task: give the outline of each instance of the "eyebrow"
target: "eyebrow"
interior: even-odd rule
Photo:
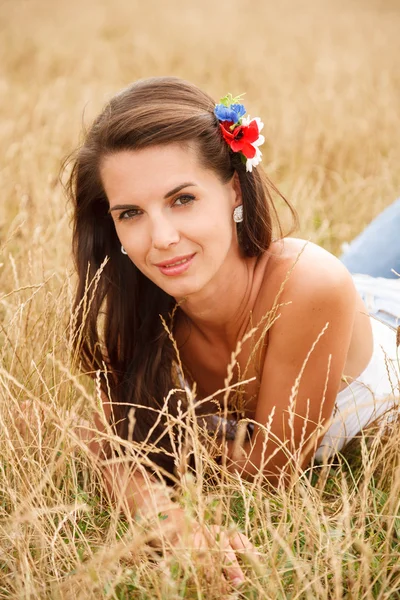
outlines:
[[[183,189],[187,187],[196,187],[196,184],[191,182],[184,182],[171,190],[164,195],[164,199],[167,199],[174,195]],[[109,213],[116,210],[120,210],[132,208],[136,208],[136,205],[128,204],[119,204],[109,209]]]

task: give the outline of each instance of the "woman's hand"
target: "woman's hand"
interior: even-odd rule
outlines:
[[[235,586],[242,584],[245,580],[244,574],[239,564],[236,553],[255,553],[256,549],[247,537],[241,533],[237,532],[230,534],[222,529],[219,525],[212,525],[208,527],[200,526],[195,531],[193,537],[194,548],[198,550],[210,549],[208,550],[218,549],[223,555],[223,570],[228,580]],[[209,558],[213,559],[212,554]]]
[[[213,573],[218,567],[223,569],[223,582],[229,581],[235,587],[241,585],[245,580],[245,576],[238,560],[237,554],[250,555],[255,560],[257,553],[256,549],[250,541],[244,534],[237,532],[230,532],[217,525],[213,525],[189,524],[186,520],[186,523],[180,523],[179,530],[175,530],[173,545],[176,549],[190,550],[196,553],[201,560],[208,579],[211,579]]]

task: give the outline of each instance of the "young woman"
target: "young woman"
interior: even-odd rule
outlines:
[[[381,346],[395,358],[395,331],[371,317],[355,285],[355,281],[368,301],[368,280],[353,278],[342,262],[321,248],[304,240],[283,237],[269,190],[276,191],[259,168],[262,121],[247,117],[241,101],[228,96],[218,104],[193,84],[174,78],[157,78],[137,82],[114,97],[93,124],[77,156],[69,186],[74,204],[74,250],[79,279],[76,301],[76,345],[84,371],[109,372],[102,380],[104,409],[121,438],[154,445],[150,457],[173,482],[175,467],[167,418],[159,415],[167,401],[168,414],[177,415],[179,401],[185,406],[185,393],[168,393],[179,385],[195,384],[198,413],[209,415],[203,422],[227,438],[227,468],[247,478],[261,471],[274,483],[297,464],[304,468],[314,456],[320,460],[341,449],[361,428],[387,410],[395,374],[389,379]],[[124,476],[133,511],[145,504],[151,486],[144,473]],[[399,280],[380,281],[393,321],[400,315]],[[236,442],[227,430],[241,418],[248,424],[247,438]],[[227,383],[233,388],[224,407],[222,401]]]

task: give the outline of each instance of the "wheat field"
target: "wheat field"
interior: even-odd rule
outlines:
[[[228,93],[243,94],[249,114],[260,115],[265,124],[264,168],[273,182],[298,210],[300,221],[298,236],[316,242],[335,254],[400,193],[400,4],[398,0],[233,0],[229,1],[137,0],[0,0],[0,187],[0,497],[0,598],[37,599],[221,598],[316,599],[400,599],[400,433],[395,421],[382,436],[364,436],[329,465],[311,468],[287,489],[270,490],[259,480],[252,484],[225,475],[216,481],[209,456],[203,455],[204,471],[197,479],[182,474],[180,502],[190,516],[246,533],[259,549],[258,558],[241,557],[247,583],[235,592],[221,578],[222,558],[218,548],[209,550],[215,570],[207,576],[206,559],[185,548],[156,551],[149,545],[150,525],[127,518],[106,494],[89,452],[75,429],[76,420],[99,408],[96,386],[71,367],[69,323],[75,283],[71,254],[71,210],[63,189],[62,161],[80,144],[83,130],[112,94],[135,79],[157,75],[175,75],[189,79],[218,99]]]

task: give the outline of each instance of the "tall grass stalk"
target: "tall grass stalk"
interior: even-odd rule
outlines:
[[[0,598],[98,599],[159,598],[219,598],[227,594],[221,577],[223,557],[218,548],[210,550],[214,570],[207,574],[208,556],[200,557],[189,548],[165,547],[158,553],[151,542],[158,523],[129,518],[102,485],[98,464],[87,449],[80,426],[96,410],[103,421],[97,383],[78,373],[71,355],[70,323],[75,282],[71,259],[70,213],[58,174],[63,159],[79,142],[82,121],[87,124],[113,92],[139,77],[167,74],[187,77],[217,97],[245,92],[246,107],[265,121],[264,165],[269,176],[300,212],[300,235],[335,252],[398,195],[400,187],[400,101],[400,11],[396,0],[333,0],[210,2],[114,0],[16,2],[0,4],[0,92],[1,96],[0,149],[3,157],[0,173],[0,479]],[[395,419],[381,432],[368,429],[339,456],[322,466],[311,465],[303,475],[295,468],[290,486],[271,488],[261,478],[246,483],[217,465],[212,458],[217,446],[213,438],[205,442],[193,416],[194,395],[188,390],[188,408],[177,415],[183,431],[175,446],[180,491],[178,500],[190,519],[243,532],[255,542],[260,555],[240,557],[247,581],[235,597],[283,599],[400,599],[400,431]],[[196,454],[197,478],[188,470],[184,455],[192,446]],[[146,464],[146,450],[132,446],[130,460]],[[112,445],[117,441],[108,427],[101,436]],[[394,381],[394,393],[399,394],[399,381]]]

